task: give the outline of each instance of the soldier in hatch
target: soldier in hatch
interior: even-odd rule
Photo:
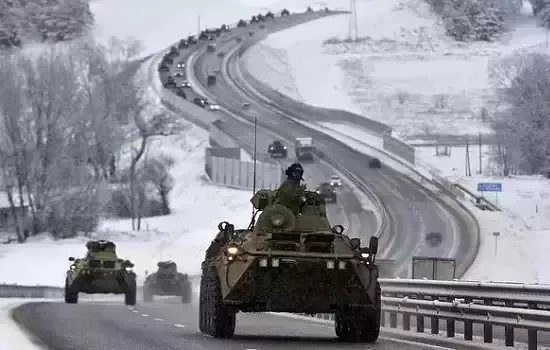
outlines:
[[[285,172],[287,178],[281,185],[277,191],[275,203],[283,205],[289,208],[296,216],[299,212],[304,203],[303,193],[304,187],[301,183],[303,179],[304,170],[300,163],[294,163],[288,167]]]

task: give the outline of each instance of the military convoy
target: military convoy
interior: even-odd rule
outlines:
[[[251,200],[255,211],[248,229],[237,229],[229,222],[221,222],[218,226],[218,233],[207,250],[202,265],[199,306],[199,328],[201,332],[217,338],[231,338],[235,331],[237,312],[284,312],[314,314],[319,313],[335,313],[335,329],[337,337],[349,342],[375,342],[379,336],[381,309],[381,291],[378,279],[378,267],[375,263],[378,246],[378,237],[370,237],[369,247],[361,247],[360,239],[346,236],[342,225],[331,226],[327,217],[324,198],[315,192],[303,190],[299,193],[302,204],[298,214],[280,204],[276,191],[263,189],[255,193]]]
[[[190,303],[192,299],[192,286],[188,276],[189,275],[178,272],[176,263],[172,261],[162,261],[157,264],[158,268],[156,272],[147,276],[144,283],[143,290],[143,302],[152,302],[154,295],[171,296],[180,296],[182,304]]]
[[[88,251],[84,258],[78,258],[70,257],[71,264],[66,274],[65,287],[65,303],[74,304],[78,303],[79,293],[98,294],[125,294],[125,305],[135,305],[137,289],[136,280],[136,275],[132,270],[134,266],[132,262],[119,258],[116,253],[116,245],[110,241],[101,240],[87,242],[86,247]]]

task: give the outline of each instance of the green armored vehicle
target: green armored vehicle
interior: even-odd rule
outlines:
[[[187,274],[185,274],[178,272],[176,263],[172,261],[162,261],[157,264],[158,268],[156,272],[146,277],[143,289],[143,298],[144,302],[152,302],[154,295],[171,296],[181,296],[182,303],[190,303],[192,298],[192,285]]]
[[[69,258],[72,263],[66,275],[65,288],[65,303],[74,304],[78,302],[78,296],[80,292],[91,294],[125,294],[125,305],[135,305],[137,288],[136,281],[136,275],[132,270],[134,265],[128,260],[118,258],[116,251],[116,245],[110,241],[101,240],[87,242],[86,247],[88,251],[86,257],[81,259]]]
[[[260,190],[250,199],[256,211],[248,229],[236,229],[229,222],[221,222],[218,226],[219,232],[208,249],[202,267],[199,308],[199,327],[202,332],[217,338],[229,338],[234,335],[237,312],[283,312],[313,314],[335,314],[335,334],[343,340],[353,342],[374,342],[378,339],[380,327],[381,294],[375,257],[378,249],[378,237],[370,237],[369,247],[361,247],[360,240],[343,234],[344,229],[342,225],[331,226],[326,215],[324,198],[315,192],[304,190],[300,192],[302,204],[297,212],[280,204],[276,191]]]

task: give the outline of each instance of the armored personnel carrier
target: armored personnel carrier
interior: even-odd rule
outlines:
[[[315,192],[303,190],[299,195],[302,205],[297,213],[280,204],[275,191],[263,189],[257,192],[250,201],[256,209],[248,229],[237,229],[229,222],[221,222],[218,226],[218,233],[207,250],[202,266],[199,308],[199,327],[202,332],[217,338],[230,338],[234,335],[237,312],[283,312],[312,314],[321,313],[334,313],[336,335],[343,340],[353,342],[375,342],[379,335],[380,324],[381,294],[375,257],[378,249],[378,237],[371,237],[369,247],[361,247],[360,240],[343,234],[345,228],[341,225],[331,226],[326,215],[324,198]]]
[[[137,288],[136,283],[136,276],[133,270],[134,264],[128,260],[118,258],[116,251],[116,245],[110,241],[101,240],[87,242],[86,247],[88,251],[85,257],[77,259],[70,257],[69,259],[72,263],[66,275],[65,288],[65,303],[76,304],[80,292],[91,294],[125,294],[125,305],[135,305]]]
[[[176,263],[172,261],[162,261],[157,264],[158,268],[156,272],[147,276],[144,283],[143,290],[143,298],[144,302],[152,302],[154,295],[171,296],[180,296],[182,303],[190,303],[192,298],[192,286],[187,274],[185,274],[178,272]]]

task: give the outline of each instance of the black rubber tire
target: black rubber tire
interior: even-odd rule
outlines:
[[[236,313],[228,308],[223,302],[219,279],[214,270],[205,273],[202,278],[206,278],[205,292],[206,300],[204,309],[206,318],[206,327],[207,334],[215,338],[229,339],[234,335],[236,323]]]
[[[381,293],[380,284],[376,282],[375,300],[373,305],[366,307],[359,307],[349,308],[345,310],[338,311],[335,315],[335,331],[338,338],[348,342],[354,342],[375,343],[379,337],[380,331],[381,307]]]
[[[154,299],[153,294],[149,286],[144,285],[143,290],[143,301],[146,303],[153,302]]]
[[[137,287],[136,276],[134,275],[130,275],[128,276],[127,277],[126,283],[125,300],[125,305],[132,306],[136,305],[137,293]]]
[[[207,298],[207,291],[206,280],[203,274],[201,277],[199,297],[199,329],[201,333],[208,334],[207,325],[207,312],[206,308]]]
[[[65,303],[70,304],[77,304],[78,302],[78,294],[79,292],[75,282],[71,285],[69,285],[68,280],[68,278],[66,278],[65,283],[65,288],[64,295]]]
[[[182,304],[188,304],[192,302],[192,285],[190,281],[185,281],[183,282],[182,283],[182,287],[181,300]]]

